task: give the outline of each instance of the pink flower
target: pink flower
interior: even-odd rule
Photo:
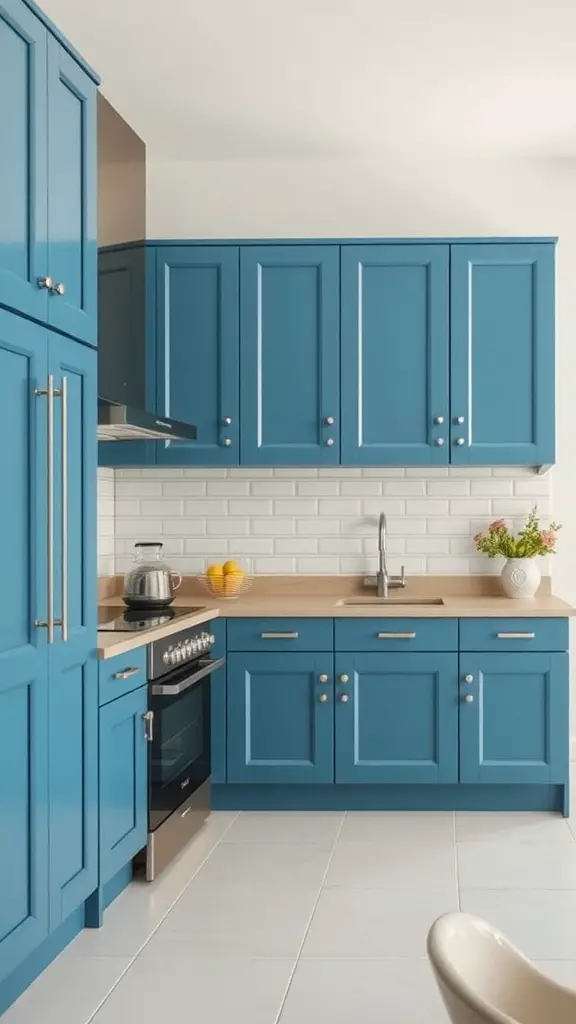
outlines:
[[[483,533],[479,532],[473,536],[473,540],[476,542],[479,540]]]
[[[501,529],[506,526],[506,521],[502,518],[494,521],[490,524],[488,528],[490,532],[494,532]]]
[[[543,545],[550,551],[554,549],[556,541],[555,535],[552,531],[548,530],[544,530],[540,532],[540,539]]]

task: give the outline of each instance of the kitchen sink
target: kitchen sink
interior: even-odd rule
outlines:
[[[395,605],[418,606],[440,606],[444,605],[444,600],[439,597],[422,597],[418,598],[404,597],[374,597],[357,597],[342,599],[336,602],[336,606],[380,606]]]

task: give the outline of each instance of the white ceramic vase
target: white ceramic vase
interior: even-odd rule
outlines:
[[[527,599],[534,598],[541,581],[541,574],[535,557],[533,558],[509,558],[506,562],[501,573],[502,586],[506,595],[513,599]]]

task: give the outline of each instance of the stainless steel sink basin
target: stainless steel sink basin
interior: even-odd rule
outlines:
[[[346,599],[342,599],[336,602],[336,606],[380,606],[395,605],[418,606],[440,606],[444,605],[444,599],[437,597],[426,598],[394,597],[382,598],[376,597],[355,597]]]

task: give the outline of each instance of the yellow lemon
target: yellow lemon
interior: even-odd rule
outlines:
[[[219,564],[213,564],[207,567],[206,573],[208,577],[221,577],[224,571],[223,567]]]
[[[225,579],[223,575],[214,575],[209,578],[209,582],[210,590],[215,594],[221,594],[225,592]]]
[[[231,560],[225,562],[222,568],[224,573],[226,575],[235,573],[241,571],[239,566],[236,561]]]
[[[243,579],[246,576],[242,570],[238,570],[226,574],[223,579],[223,593],[227,596],[232,596],[238,593],[241,588]]]

